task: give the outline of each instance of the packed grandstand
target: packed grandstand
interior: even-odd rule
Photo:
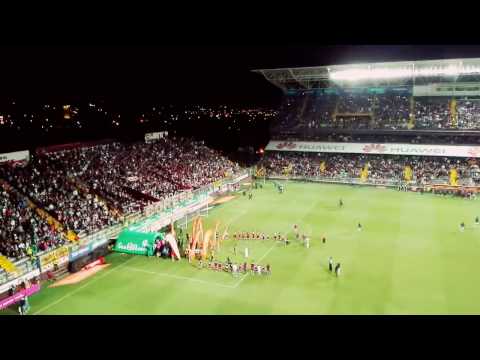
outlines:
[[[480,84],[478,80],[480,61],[476,59],[450,60],[347,65],[326,67],[256,70],[268,80],[282,89],[285,94],[279,112],[279,117],[272,127],[272,138],[264,157],[259,163],[257,172],[270,177],[291,177],[316,180],[334,180],[342,182],[392,185],[407,184],[414,189],[431,185],[461,185],[474,188],[479,182],[478,150],[480,123]]]
[[[72,148],[48,149],[33,155],[26,164],[5,163],[0,166],[0,179],[2,179],[0,231],[0,253],[12,259],[17,259],[64,244],[67,239],[66,234],[74,234],[73,239],[104,229],[119,223],[124,216],[143,211],[148,205],[160,202],[179,193],[194,190],[239,171],[239,166],[203,144],[192,139],[164,137],[153,143],[128,143],[110,142],[102,144],[79,144]],[[43,212],[35,211],[39,207]],[[52,217],[56,222],[49,221]]]

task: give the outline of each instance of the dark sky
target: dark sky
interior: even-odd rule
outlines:
[[[230,47],[212,46],[164,47],[13,47],[1,49],[0,70],[1,94],[12,96],[33,96],[37,97],[54,96],[107,96],[119,99],[172,101],[259,103],[272,101],[279,95],[278,91],[259,76],[248,71],[257,68],[266,68],[325,65],[356,62],[434,59],[465,57],[480,57],[480,46],[455,46],[441,45],[429,46],[411,45],[389,46],[329,46],[310,44],[303,45],[247,46]]]

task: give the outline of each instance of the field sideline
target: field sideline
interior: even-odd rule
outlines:
[[[291,232],[294,222],[311,237],[311,249],[306,249],[295,241],[287,247],[270,241],[240,241],[236,249],[248,246],[252,255],[249,260],[271,265],[273,274],[269,277],[251,275],[234,277],[229,274],[195,269],[185,260],[179,263],[153,258],[112,254],[106,260],[112,264],[109,268],[78,284],[45,289],[30,298],[31,314],[39,315],[56,314],[480,314],[480,290],[475,286],[480,273],[480,227],[474,226],[474,219],[480,212],[478,201],[401,192],[385,189],[309,183],[287,182],[285,194],[278,194],[271,183],[267,182],[263,189],[253,191],[253,201],[241,196],[210,211],[204,222],[204,227],[213,227],[216,220],[230,225],[230,231],[251,230],[272,233],[276,231]],[[337,279],[326,269],[329,255],[342,264],[342,276]],[[233,240],[228,240],[218,256],[223,260],[229,255],[233,260]],[[459,232],[459,223],[466,222],[466,232]],[[339,197],[346,204],[342,210],[338,208]],[[356,224],[362,222],[363,232],[357,232]],[[322,244],[320,240],[325,233],[328,243]]]

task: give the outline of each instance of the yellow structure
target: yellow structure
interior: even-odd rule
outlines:
[[[0,267],[6,271],[8,273],[14,273],[18,272],[18,270],[15,265],[4,256],[1,256],[0,254]]]
[[[322,161],[320,164],[320,172],[323,173],[326,171],[326,165],[325,161]]]
[[[450,171],[449,184],[452,186],[458,186],[458,174],[456,169],[455,168],[451,168]]]
[[[369,171],[369,164],[367,163],[362,170],[361,173],[360,177],[362,181],[366,181],[368,179]]]
[[[458,122],[458,118],[457,105],[456,99],[452,99],[450,102],[450,115],[451,123],[452,127],[457,127]]]
[[[408,165],[406,166],[405,166],[403,174],[404,176],[404,180],[407,181],[411,181],[413,177],[413,172],[412,168]]]

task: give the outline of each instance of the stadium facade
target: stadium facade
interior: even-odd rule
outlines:
[[[412,136],[420,129],[423,136],[431,132],[435,135],[455,132],[458,137],[472,135],[480,129],[476,124],[480,122],[480,113],[477,109],[480,98],[480,58],[461,59],[390,62],[327,66],[253,70],[283,91],[285,96],[281,106],[279,120],[272,126],[272,137],[277,138],[316,139],[329,133],[390,134]]]

